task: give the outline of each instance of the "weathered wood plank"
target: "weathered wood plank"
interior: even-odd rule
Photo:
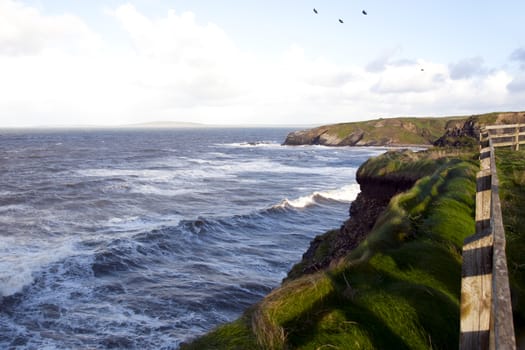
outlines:
[[[523,136],[525,135],[525,131],[516,132],[516,130],[509,129],[509,130],[510,131],[496,134],[491,134],[490,138],[495,139],[500,138],[513,136],[514,138],[517,134],[519,136]]]
[[[472,346],[475,344],[481,345],[483,339],[472,339],[472,334],[477,334],[481,336],[483,332],[490,332],[490,326],[491,307],[492,291],[492,274],[484,274],[486,275],[468,276],[462,278],[461,287],[461,313],[460,330],[461,334],[460,339],[460,349],[469,349],[488,348],[488,338],[483,337],[485,342],[484,346]],[[472,333],[468,337],[464,337],[464,333]],[[486,253],[482,251],[477,251],[480,253]]]
[[[492,274],[485,275],[466,277],[462,278],[461,309],[461,333],[468,332],[490,331],[490,325],[491,304],[492,292]]]
[[[494,292],[492,299],[492,322],[490,342],[492,349],[507,349],[512,350],[516,349],[516,344],[513,320],[511,299],[506,254],[505,250],[506,242],[499,195],[499,183],[495,161],[495,156],[493,153],[491,158],[492,182],[492,207],[491,226],[494,232],[493,255],[493,279],[492,284]]]
[[[476,226],[476,234],[481,234],[482,232],[490,227],[491,207],[491,169],[487,169],[481,171],[477,173],[476,186],[476,210],[475,214]]]
[[[491,312],[492,290],[492,234],[467,243],[463,248],[463,259],[462,270],[461,293],[460,350],[473,349],[489,349],[489,343],[490,321]]]
[[[479,156],[480,162],[480,169],[483,170],[490,169],[490,147],[485,147],[480,149],[480,158]]]
[[[462,277],[469,277],[485,275],[491,275],[493,267],[493,249],[492,245],[485,245],[488,241],[483,239],[472,243],[469,245],[478,245],[478,247],[471,249],[463,250],[463,258],[467,263],[462,265]]]
[[[464,241],[463,249],[462,247],[463,252],[470,250],[476,249],[480,247],[492,246],[493,244],[493,238],[492,231],[489,229],[477,234],[467,237]]]
[[[486,130],[507,129],[510,128],[522,127],[525,127],[525,125],[523,124],[498,124],[496,125],[485,125],[483,128]]]
[[[494,142],[494,147],[498,147],[513,146],[515,145],[515,142]],[[520,144],[525,144],[525,139],[524,141],[520,141]]]
[[[518,151],[519,149],[520,141],[520,137],[522,134],[520,132],[519,127],[516,128],[515,137],[515,150]],[[525,136],[525,133],[524,134]]]
[[[485,350],[489,349],[489,345],[490,331],[486,331],[470,332],[465,332],[461,333],[460,338],[460,349],[462,350],[466,349],[481,350]]]

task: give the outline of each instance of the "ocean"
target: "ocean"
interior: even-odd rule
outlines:
[[[247,308],[280,284],[293,264],[299,261],[314,237],[340,225],[348,218],[349,204],[360,191],[355,179],[356,168],[370,157],[385,152],[382,148],[332,148],[320,146],[281,146],[290,128],[210,128],[204,129],[123,130],[0,130],[0,349],[177,349],[180,343],[207,332],[222,323],[234,320]]]

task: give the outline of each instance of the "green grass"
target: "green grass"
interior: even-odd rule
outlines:
[[[405,151],[404,152],[394,151],[388,152],[380,156],[368,159],[359,169],[356,176],[359,179],[364,177],[369,178],[381,178],[386,176],[390,179],[396,181],[401,179],[405,179],[412,182],[431,174],[439,167],[451,159],[458,161],[475,159],[478,154],[472,149],[437,148],[433,148],[428,150],[419,152]]]
[[[253,349],[251,350],[261,349],[258,345],[256,340],[253,336],[250,325],[250,319],[246,313],[242,317],[235,321],[221,326],[204,336],[194,340],[191,344],[182,344],[180,348],[188,350],[191,349],[197,350],[202,349],[225,349],[238,350]]]
[[[525,151],[513,151],[501,148],[496,151],[498,175],[500,186],[499,190],[506,238],[506,249],[512,297],[514,317],[514,322],[516,334],[525,335],[525,223]]]
[[[423,166],[420,174],[425,174],[412,189],[393,198],[365,241],[337,265],[322,272],[303,276],[285,283],[269,295],[237,321],[221,327],[183,349],[340,349],[448,349],[457,347],[459,340],[459,306],[461,275],[461,248],[463,239],[474,233],[474,210],[476,162],[469,160],[473,156],[434,158],[433,171],[427,162],[424,153],[411,160]],[[394,166],[388,176],[398,171],[407,172],[411,166],[405,161]],[[377,176],[389,164],[385,162],[374,168]],[[396,160],[395,155],[389,154],[390,159]],[[406,153],[399,157],[409,157]]]
[[[382,140],[382,139],[391,140],[395,143],[400,144],[429,144],[436,140],[444,133],[445,127],[450,118],[390,118],[388,119],[380,119],[361,122],[345,123],[327,126],[329,134],[337,136],[339,139],[343,139],[354,132],[361,131],[364,133],[363,141]]]

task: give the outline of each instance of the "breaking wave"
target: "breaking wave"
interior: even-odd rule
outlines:
[[[287,208],[302,209],[313,205],[322,203],[324,201],[328,201],[349,202],[354,201],[360,191],[359,184],[351,184],[338,189],[323,191],[317,191],[312,193],[312,194],[294,199],[285,199],[278,204],[273,207],[275,208]]]

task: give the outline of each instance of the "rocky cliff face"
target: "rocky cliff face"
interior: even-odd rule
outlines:
[[[333,128],[326,126],[316,128],[307,130],[305,130],[292,132],[288,134],[284,143],[286,145],[314,145],[337,146],[344,146],[367,145],[362,142],[364,134],[362,130],[358,129],[350,133],[342,138],[331,132]]]
[[[480,129],[480,124],[478,119],[474,117],[470,117],[465,121],[457,121],[451,122],[447,124],[445,133],[439,139],[434,142],[434,146],[442,147],[447,146],[459,147],[468,145],[472,145],[477,143],[479,139]]]
[[[359,245],[372,229],[377,219],[386,208],[393,196],[412,187],[417,179],[406,179],[383,177],[375,177],[357,176],[357,180],[360,185],[361,191],[351,204],[349,212],[350,216],[339,229],[333,230],[316,237],[310,244],[309,248],[302,258],[301,262],[295,265],[289,273],[287,279],[292,279],[304,274],[313,273],[327,267],[333,262],[337,261]]]
[[[292,132],[288,134],[284,143],[286,145],[305,145],[320,144],[320,137],[329,129],[326,127],[321,127],[312,129],[305,130]]]
[[[338,136],[337,134],[333,133],[333,128],[327,127],[321,127],[313,129],[293,132],[288,134],[284,143],[286,145],[313,145],[336,146],[380,146],[395,145],[394,139],[386,137],[379,139],[365,139],[365,132],[359,128],[350,132],[343,137]]]

